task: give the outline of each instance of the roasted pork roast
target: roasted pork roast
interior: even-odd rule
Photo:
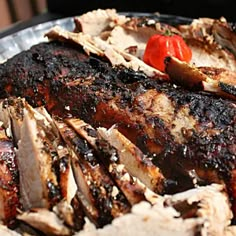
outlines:
[[[131,229],[131,236],[135,230],[133,220],[145,228],[151,236],[160,233],[180,235],[228,235],[235,233],[235,228],[231,224],[236,218],[236,127],[235,80],[236,63],[233,46],[228,45],[228,41],[222,42],[222,32],[232,33],[225,22],[211,21],[206,26],[214,32],[215,41],[211,46],[214,53],[210,54],[210,63],[198,63],[196,45],[193,60],[190,64],[181,62],[172,57],[166,58],[166,72],[161,72],[145,64],[141,59],[144,45],[149,36],[167,30],[183,35],[187,41],[197,40],[203,43],[205,39],[192,29],[194,25],[176,28],[147,19],[141,21],[119,15],[114,10],[99,10],[75,19],[76,27],[75,32],[69,32],[56,27],[46,34],[52,41],[38,44],[6,61],[0,65],[0,119],[2,123],[0,130],[0,220],[5,224],[15,228],[20,233],[30,233],[32,229],[35,234],[70,235],[84,228],[80,235],[108,235],[116,229],[124,236],[123,224]],[[121,45],[116,37],[120,34],[125,38],[128,34],[129,40]],[[222,53],[220,64],[214,64],[214,60]],[[99,22],[99,28],[94,28],[94,22]],[[216,215],[216,223],[212,218]],[[221,43],[221,48],[215,46]],[[151,230],[151,224],[156,230]]]

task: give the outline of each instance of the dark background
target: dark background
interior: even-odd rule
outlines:
[[[219,18],[223,16],[230,22],[236,22],[236,0],[193,0],[191,1],[183,0],[117,0],[52,0],[47,0],[48,11],[44,13],[34,17],[30,20],[21,22],[14,26],[0,33],[0,38],[4,37],[8,35],[16,32],[25,28],[30,27],[37,24],[56,19],[65,17],[70,16],[80,15],[88,11],[97,9],[114,8],[119,12],[144,12],[151,13],[158,12],[162,14],[182,16],[186,17],[195,18],[202,17]]]
[[[167,14],[178,15],[189,17],[207,17],[218,18],[222,16],[226,17],[228,21],[236,21],[236,13],[235,0],[194,0],[190,1],[182,0],[184,1],[172,0],[132,0],[134,1],[128,0],[90,0],[75,0],[77,1],[69,0],[47,0],[48,4],[48,8],[50,12],[59,13],[65,15],[76,15],[81,14],[87,11],[99,8],[115,8],[119,11],[152,12],[158,12],[163,14]]]

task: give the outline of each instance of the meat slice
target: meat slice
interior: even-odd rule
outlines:
[[[57,26],[50,31],[45,35],[50,39],[53,40],[70,41],[77,44],[82,46],[83,48],[88,54],[91,53],[95,54],[99,56],[105,56],[108,58],[112,65],[122,65],[128,68],[131,68],[136,71],[140,70],[141,71],[148,75],[161,80],[166,80],[169,78],[165,74],[158,70],[146,64],[141,60],[134,56],[129,53],[127,53],[120,49],[116,47],[111,45],[107,42],[98,37],[93,37],[90,35],[82,33],[75,33],[67,31]]]
[[[161,193],[163,189],[163,182],[164,178],[161,173],[159,169],[155,166],[153,164],[150,159],[146,158],[144,154],[132,143],[116,129],[112,128],[108,130],[99,127],[98,131],[99,135],[105,140],[112,146],[117,149],[119,155],[120,163],[124,164],[128,171],[133,175],[138,178],[149,188],[156,192]]]
[[[97,131],[99,136],[111,145],[111,146],[117,150],[117,158],[119,159],[118,163],[123,164],[130,174],[137,178],[147,186],[147,187],[156,192],[161,193],[163,189],[163,181],[164,179],[159,169],[147,158],[145,156],[138,148],[125,137],[116,129],[114,127],[108,130],[100,127]],[[67,122],[81,135],[85,138],[89,140],[89,136],[87,133],[87,129],[96,134],[96,131],[90,126],[81,120],[77,119],[67,119]],[[97,141],[93,140],[89,143],[94,143]]]
[[[106,40],[108,42],[115,47],[121,50],[121,51],[125,51],[137,57],[142,60],[145,48],[149,38],[155,34],[164,34],[168,31],[174,34],[180,34],[180,32],[174,27],[170,25],[158,22],[156,20],[144,17],[137,18],[133,17],[124,24],[115,26],[111,31],[108,36]]]
[[[192,23],[189,25],[181,25],[178,27],[181,32],[185,38],[195,38],[202,41],[206,41],[220,45],[221,47],[230,50],[236,57],[235,42],[236,36],[233,23],[226,22],[228,21],[223,17],[219,18],[221,19],[216,19],[204,18],[194,19]]]
[[[53,166],[57,173],[57,177],[58,183],[60,187],[60,191],[62,196],[63,202],[65,201],[69,204],[70,204],[75,195],[77,188],[73,174],[71,163],[71,156],[65,144],[62,140],[60,136],[59,132],[53,120],[44,107],[39,107],[35,109],[35,110],[44,116],[44,117],[48,122],[53,132],[51,139],[52,144],[55,149],[55,154],[53,162]]]
[[[0,220],[5,224],[13,226],[17,212],[17,208],[20,208],[19,195],[18,197],[19,192],[19,188],[18,169],[16,159],[16,154],[14,150],[14,146],[12,140],[6,136],[6,130],[0,126]]]
[[[235,57],[232,53],[227,50],[222,49],[222,47],[218,46],[218,44],[211,43],[207,41],[203,41],[193,38],[189,38],[191,39],[186,39],[186,43],[190,48],[192,52],[192,58],[190,62],[192,64],[198,67],[203,67],[201,66],[209,67],[224,68],[235,72],[236,70],[236,62]]]
[[[60,192],[55,173],[53,172],[51,150],[46,145],[48,144],[44,138],[45,134],[45,130],[40,129],[37,125],[37,121],[31,118],[33,114],[26,110],[24,113],[24,118],[21,130],[22,134],[21,138],[18,144],[18,153],[17,153],[20,172],[21,194],[22,199],[24,208],[27,209],[34,207],[44,207],[49,208],[53,203],[58,201],[61,197]],[[32,173],[32,169],[34,170]]]
[[[201,187],[183,192],[183,193],[165,197],[164,201],[152,206],[145,202],[135,205],[132,209],[131,213],[117,219],[113,220],[112,224],[106,226],[102,229],[95,229],[91,226],[86,228],[86,230],[80,232],[77,236],[96,235],[110,235],[114,234],[125,235],[182,235],[190,236],[197,235],[217,235],[221,236],[226,235],[230,235],[231,226],[229,227],[230,220],[232,216],[228,199],[221,185],[210,185],[212,186]],[[190,213],[189,215],[183,215],[184,211]],[[219,203],[223,204],[219,207]]]
[[[72,234],[72,233],[69,228],[64,225],[62,220],[58,218],[56,214],[54,212],[50,211],[47,209],[40,208],[36,208],[34,209],[33,209],[29,212],[22,212],[24,213],[18,215],[17,218],[18,220],[23,221],[47,235],[59,235],[68,236]]]
[[[19,167],[20,183],[20,193],[22,204],[24,209],[29,209],[33,207],[44,207],[48,208],[60,199],[61,197],[56,175],[53,169],[53,158],[52,153],[55,151],[50,139],[55,137],[49,124],[45,117],[28,105],[24,100],[18,99],[9,99],[9,101],[1,104],[2,108],[12,111],[15,114],[21,110],[20,116],[22,120],[14,123],[19,126],[13,126],[14,130],[13,133],[18,133],[19,135],[17,142],[18,147],[17,154],[17,162]],[[11,116],[9,112],[9,120],[14,120],[15,116]]]
[[[53,167],[55,170],[62,200],[54,205],[52,209],[57,215],[60,219],[64,221],[66,225],[75,230],[80,230],[84,223],[84,213],[82,207],[78,204],[74,204],[76,196],[77,187],[73,173],[71,160],[72,158],[70,152],[61,138],[59,131],[56,126],[53,120],[44,107],[39,107],[34,109],[45,117],[44,118],[48,121],[53,132],[51,136],[51,141],[55,150],[53,157]]]
[[[197,217],[206,217],[209,223],[210,223],[207,229],[210,234],[215,235],[221,234],[223,235],[229,225],[232,218],[233,217],[232,212],[230,209],[230,203],[227,194],[223,185],[218,185],[214,184],[207,186],[189,190],[185,192],[180,193],[169,196],[165,196],[164,205],[167,206],[171,206],[176,209],[180,213],[182,218],[187,219]],[[221,202],[221,205],[218,203]]]
[[[187,63],[181,61],[174,57],[166,57],[165,62],[166,67],[165,70],[169,74],[170,80],[187,88],[194,90],[202,90],[219,95],[219,96],[228,98],[234,100],[236,99],[236,73],[222,68],[202,67],[194,67]]]
[[[121,24],[125,23],[129,18],[128,18],[123,15],[118,14],[115,9],[107,9],[105,10],[99,9],[84,14],[78,17],[75,17],[75,31],[78,32],[82,32],[86,34],[89,34],[93,36],[99,36],[102,32],[107,31],[113,28],[115,26],[113,25]]]
[[[204,66],[220,68],[224,68],[232,71],[236,70],[235,50],[234,45],[236,35],[234,31],[224,17],[218,19],[202,18],[196,19],[189,25],[182,25],[178,26],[181,33],[192,50],[193,55],[192,58],[192,63],[196,66]]]
[[[107,140],[103,139],[95,129],[81,120],[72,118],[65,121],[74,128],[78,134],[79,134],[89,142],[91,146],[95,148],[98,153],[99,158],[113,178],[130,203],[132,205],[133,205],[143,200],[145,200],[153,204],[158,200],[160,196],[159,196],[149,189],[148,186],[141,182],[139,177],[144,177],[138,172],[143,172],[142,167],[152,176],[150,178],[154,177],[153,173],[148,168],[153,169],[154,174],[157,168],[147,161],[143,160],[135,159],[135,154],[127,156],[129,160],[129,165],[124,165],[125,161],[121,162],[121,155],[125,156],[125,154],[128,150],[125,153],[125,148],[121,149],[122,154],[120,154],[119,150],[113,146]],[[161,186],[156,186],[156,182],[157,181],[153,180],[154,189],[160,193],[160,189],[163,187],[163,183],[157,183]],[[158,172],[158,176],[161,180],[164,177]],[[149,165],[145,166],[146,161]],[[147,181],[149,185],[151,181]],[[138,165],[142,166],[140,169]],[[127,140],[128,144],[130,142]],[[135,175],[132,174],[135,173]]]
[[[72,161],[73,165],[73,169],[76,180],[78,187],[78,191],[77,195],[86,212],[88,216],[96,225],[101,227],[105,224],[109,223],[114,218],[129,212],[130,206],[125,197],[112,180],[103,167],[98,161],[95,154],[91,148],[87,145],[86,141],[81,138],[76,134],[74,130],[69,127],[63,122],[57,121],[56,123],[59,130],[63,138],[71,150],[75,154]]]
[[[236,35],[233,23],[228,23],[225,18],[221,18],[220,20],[215,21],[212,27],[212,32],[216,41],[223,47],[226,48],[231,51],[234,55],[236,58]]]
[[[19,236],[22,234],[20,234],[15,231],[14,231],[3,225],[0,225],[0,234],[6,236]]]

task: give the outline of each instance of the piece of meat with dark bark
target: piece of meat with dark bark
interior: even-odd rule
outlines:
[[[50,53],[59,50],[66,51],[67,45],[54,42],[36,46],[30,51],[21,54],[0,66],[1,88],[2,96],[13,95],[24,96],[24,91],[27,100],[36,106],[42,104],[42,98],[34,94],[31,84],[38,86],[42,84],[38,79],[37,74],[29,80],[28,74],[20,74],[17,78],[15,69],[16,61],[22,61],[26,53],[32,59],[32,52],[37,50],[38,57],[45,52],[44,45],[48,52],[48,57],[44,59],[44,63],[34,60],[29,61],[34,69],[39,64],[44,72],[42,79],[49,82],[44,84],[46,92],[45,97],[49,97],[45,100],[45,106],[51,114],[58,115],[62,117],[78,117],[96,128],[100,126],[108,128],[115,124],[120,132],[146,154],[161,170],[166,178],[170,180],[166,191],[179,191],[200,184],[215,182],[225,182],[232,197],[234,192],[234,181],[231,181],[233,171],[235,167],[235,120],[236,112],[235,103],[231,100],[224,99],[201,92],[191,92],[178,86],[148,77],[143,73],[122,67],[111,67],[110,64],[93,56],[86,56],[79,50],[74,53],[82,56],[80,60],[71,60],[69,55],[63,54],[57,55]],[[28,94],[21,86],[21,81],[28,85]],[[20,64],[18,70],[23,70],[25,64]],[[70,66],[70,70],[62,69]],[[69,45],[69,52],[73,49]],[[62,67],[58,67],[60,61]],[[50,70],[46,66],[50,64]]]
[[[126,197],[132,206],[133,205],[143,200],[149,201],[154,204],[158,199],[158,195],[150,189],[150,188],[159,193],[160,193],[163,187],[163,176],[159,172],[158,168],[153,165],[150,161],[145,159],[144,156],[142,160],[139,155],[142,152],[137,150],[137,155],[133,153],[133,149],[135,149],[131,143],[124,136],[123,138],[118,136],[113,139],[117,138],[116,143],[124,146],[120,147],[115,146],[114,142],[112,143],[112,137],[108,140],[103,137],[107,133],[108,137],[110,132],[103,128],[99,128],[97,132],[93,127],[79,119],[75,119],[67,119],[66,122],[75,129],[77,133],[87,140],[90,145],[97,151],[98,157]],[[145,171],[146,176],[142,175]]]
[[[88,58],[86,54],[74,47],[68,44],[60,44],[52,42],[53,43],[44,43],[32,47],[31,50],[25,51],[18,55],[17,55],[5,64],[0,64],[0,76],[2,85],[0,89],[1,98],[5,98],[12,94],[16,97],[25,97],[27,101],[30,101],[30,105],[37,106],[48,104],[50,97],[50,93],[54,91],[54,89],[49,89],[51,86],[51,81],[55,87],[57,83],[62,83],[63,77],[68,76],[73,80],[80,77],[77,71],[81,71],[81,75],[82,77],[91,75],[93,68],[87,63],[82,61],[87,61]]]
[[[16,155],[13,143],[11,139],[7,137],[5,128],[0,127],[0,220],[5,224],[10,226],[14,225],[17,212],[17,208],[21,207],[20,206],[19,195],[19,189],[18,168],[16,159]]]
[[[77,195],[86,212],[88,216],[96,225],[100,227],[110,222],[113,218],[117,217],[126,213],[130,210],[130,205],[127,200],[123,194],[117,187],[105,170],[103,166],[98,161],[95,153],[89,146],[86,141],[81,138],[76,134],[74,130],[69,127],[64,123],[59,121],[56,121],[57,126],[64,140],[67,144],[71,151],[75,154],[72,160],[73,166],[73,170],[78,187],[78,191]]]
[[[100,127],[97,131],[98,135],[97,139],[99,140],[99,137],[108,143],[112,148],[117,150],[117,164],[121,164],[125,166],[129,173],[135,177],[137,177],[142,182],[149,188],[155,192],[161,193],[163,189],[164,178],[161,173],[159,169],[155,166],[153,164],[150,159],[147,158],[141,151],[141,150],[132,143],[116,129],[114,127],[108,130]],[[96,136],[92,139],[87,131],[88,129],[96,135],[96,131],[90,126],[81,120],[72,118],[65,121],[70,125],[92,145],[92,143],[95,148],[100,149],[95,145],[96,141],[94,140]]]
[[[208,67],[196,67],[189,64],[181,61],[174,57],[166,57],[165,61],[166,71],[169,75],[170,80],[174,83],[178,84],[192,90],[201,90],[216,94],[222,97],[228,98],[236,101],[236,73],[222,68]]]
[[[129,53],[127,53],[118,47],[111,45],[110,43],[103,40],[99,37],[92,37],[91,35],[85,34],[81,32],[79,33],[75,33],[67,31],[57,26],[56,26],[45,35],[51,40],[58,40],[64,42],[72,42],[79,45],[83,47],[84,51],[88,54],[94,54],[98,56],[107,58],[113,66],[124,66],[132,69],[136,71],[142,71],[146,74],[156,79],[163,80],[168,80],[168,76],[155,68],[151,67],[135,56]]]
[[[8,113],[10,122],[16,125],[11,127],[12,129],[12,133],[18,133],[19,140],[15,140],[18,148],[16,153],[17,157],[17,162],[19,169],[20,191],[21,202],[24,209],[29,209],[33,207],[42,207],[49,208],[60,200],[61,196],[56,174],[53,168],[53,157],[56,151],[53,146],[50,139],[54,139],[55,137],[49,123],[46,118],[34,109],[23,99],[18,98],[16,99],[9,98],[4,100],[1,104],[2,113]]]

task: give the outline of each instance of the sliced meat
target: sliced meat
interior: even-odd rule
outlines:
[[[221,236],[226,235],[226,231],[230,231],[229,223],[232,216],[228,199],[221,185],[211,185],[213,186],[201,187],[184,192],[183,193],[171,196],[166,196],[166,200],[162,203],[156,204],[151,207],[148,203],[144,202],[136,205],[132,208],[132,212],[113,221],[112,224],[106,226],[102,229],[95,229],[91,227],[84,231],[81,231],[78,235],[82,236],[87,235],[110,235],[114,234],[125,235],[184,235],[188,236],[193,235],[217,235]],[[187,210],[190,214],[187,216],[181,213]],[[219,208],[219,202],[223,203]]]
[[[89,34],[93,36],[99,36],[102,32],[110,30],[114,25],[126,23],[125,22],[129,19],[117,13],[115,9],[107,9],[105,10],[99,9],[97,10],[91,11],[80,16],[75,18],[75,24],[76,26],[75,31],[78,32],[82,32],[86,34]]]
[[[235,100],[236,98],[236,73],[225,69],[221,69],[209,67],[199,67],[199,68],[189,65],[188,63],[182,62],[176,58],[172,57],[166,57],[165,62],[166,67],[165,69],[169,76],[172,81],[185,87],[194,90],[202,90],[213,93],[217,94],[217,95]]]
[[[223,185],[213,185],[215,184],[209,186],[200,188],[193,189],[185,192],[176,194],[171,196],[165,196],[165,200],[164,206],[171,206],[175,208],[180,213],[182,218],[187,219],[197,217],[206,217],[209,223],[208,229],[207,229],[210,235],[223,235],[228,226],[233,216],[230,207],[230,203],[227,194]],[[221,204],[218,203],[221,202]]]
[[[212,27],[212,32],[216,41],[223,47],[226,48],[231,51],[234,55],[236,58],[236,33],[234,28],[234,24],[232,22],[231,24],[227,22],[224,18],[220,18],[222,19],[215,21]]]
[[[130,203],[132,205],[133,205],[143,200],[145,200],[153,204],[158,200],[160,196],[159,196],[149,189],[148,186],[141,182],[139,177],[143,175],[137,173],[143,168],[139,168],[138,167],[136,171],[132,171],[137,175],[133,175],[130,167],[124,165],[125,161],[122,162],[120,159],[120,154],[117,148],[113,146],[106,140],[100,137],[99,133],[92,127],[88,124],[79,119],[67,119],[66,122],[74,128],[78,134],[79,134],[88,141],[88,143],[97,150],[99,158],[113,178]],[[150,166],[150,168],[157,169],[151,163],[145,168],[145,160],[136,160],[132,156],[128,162],[133,166],[137,165],[136,162],[141,166],[142,166],[147,170]],[[161,186],[156,187],[156,181],[153,180],[153,185],[155,190],[160,192],[160,190],[163,186],[163,183],[157,183]],[[122,149],[122,155],[126,156],[125,155],[125,149]],[[160,173],[160,178],[164,178],[163,177]],[[117,194],[115,190],[113,194]],[[154,175],[150,174],[152,177]]]
[[[202,18],[196,19],[189,25],[181,25],[178,27],[182,35],[192,50],[193,55],[191,62],[196,66],[203,66],[220,68],[224,68],[232,71],[236,71],[236,66],[234,42],[236,35],[233,29],[231,28],[229,23],[223,17],[219,19]]]
[[[165,74],[154,68],[146,64],[141,60],[134,56],[121,50],[118,48],[111,45],[98,37],[93,37],[87,34],[79,33],[73,33],[65,30],[57,26],[50,31],[45,35],[50,39],[55,40],[67,41],[75,43],[81,45],[86,52],[95,54],[99,56],[105,56],[108,58],[112,65],[122,65],[128,68],[131,68],[136,71],[142,71],[146,74],[155,78],[163,80],[167,80],[169,78]]]
[[[128,171],[134,176],[138,178],[149,188],[156,192],[161,193],[163,189],[163,182],[164,178],[161,173],[159,169],[155,166],[153,164],[150,159],[146,158],[144,154],[132,143],[116,129],[112,128],[108,130],[101,128],[98,129],[98,134],[118,151],[120,164],[124,164]]]
[[[48,235],[59,235],[68,236],[72,234],[72,233],[69,228],[66,227],[63,223],[63,221],[58,218],[54,212],[47,210],[49,209],[39,208],[35,208],[28,212],[22,212],[24,213],[17,215],[17,219],[26,223],[39,230],[45,234]]]
[[[53,139],[54,135],[47,120],[39,113],[30,106],[23,100],[19,99],[13,100],[9,99],[9,101],[2,104],[3,109],[15,112],[9,113],[9,120],[14,120],[16,116],[10,114],[16,114],[21,110],[19,121],[12,122],[16,124],[13,128],[14,129],[13,133],[18,133],[19,137],[18,143],[17,158],[17,162],[19,167],[20,183],[20,195],[24,209],[28,209],[32,207],[49,207],[60,199],[61,197],[56,175],[53,170],[53,154],[55,151],[51,142],[50,138]]]
[[[17,231],[12,230],[7,227],[3,225],[0,225],[0,234],[6,236],[18,236],[22,235],[16,232]]]
[[[191,39],[186,39],[186,43],[190,48],[192,52],[192,58],[190,62],[192,64],[198,67],[205,66],[205,67],[209,67],[224,68],[235,72],[236,70],[236,61],[235,57],[232,53],[227,50],[222,49],[221,47],[216,44],[203,41],[193,38],[194,39],[190,38]]]
[[[221,19],[216,19],[204,18],[194,19],[190,25],[181,25],[178,27],[182,34],[185,38],[193,38],[197,39],[201,41],[207,41],[212,44],[217,44],[221,47],[229,50],[234,54],[232,55],[236,56],[235,43],[236,35],[233,24],[228,22],[227,21],[224,17],[219,18]]]
[[[212,26],[213,25],[215,20],[210,18],[198,18],[200,19],[195,19],[190,23],[192,24],[184,25],[179,25],[178,28],[185,39],[186,38],[193,38],[201,40],[204,40],[205,37],[208,41],[212,42],[214,39],[212,34],[211,36]]]
[[[44,107],[39,107],[35,109],[37,110],[36,111],[43,115],[43,116],[47,121],[50,125],[50,127],[52,130],[50,141],[55,149],[55,154],[53,162],[53,166],[57,173],[57,177],[58,183],[60,187],[60,191],[63,199],[69,204],[70,204],[75,195],[77,188],[73,174],[71,164],[71,156],[66,146],[62,140],[60,136],[59,132],[52,118],[49,114]]]
[[[123,51],[125,51],[134,55],[140,59],[142,59],[146,45],[147,42],[150,37],[156,33],[155,29],[150,28],[150,30],[146,32],[143,30],[145,32],[139,32],[142,30],[137,31],[129,30],[121,26],[117,26],[111,31],[110,35],[107,40],[112,45],[113,45]]]
[[[179,34],[177,29],[169,25],[160,23],[152,19],[144,18],[139,19],[135,18],[132,18],[123,25],[119,25],[115,27],[111,31],[107,40],[110,44],[122,51],[125,51],[137,57],[142,60],[145,48],[149,38],[155,34],[163,34],[167,31],[177,34]]]
[[[96,155],[93,151],[88,145],[86,141],[81,138],[76,134],[74,130],[67,126],[65,123],[56,121],[56,123],[59,130],[63,138],[69,147],[75,154],[73,158],[73,169],[76,180],[78,187],[78,191],[77,195],[85,209],[86,212],[90,218],[96,225],[101,227],[105,224],[109,223],[112,219],[121,215],[128,212],[130,208],[130,206],[125,197],[121,192],[116,186],[101,164],[97,161]],[[93,209],[92,211],[89,209]]]
[[[72,169],[71,162],[71,156],[68,152],[67,148],[61,145],[59,145],[58,148],[59,158],[55,166],[56,169],[57,167],[59,180],[60,189],[62,196],[63,200],[64,199],[70,204],[76,193],[77,189],[77,185],[76,185]],[[64,150],[62,149],[66,149],[66,152],[61,155],[61,152]]]
[[[153,164],[150,159],[146,158],[144,154],[132,143],[116,129],[114,128],[107,130],[104,128],[98,128],[98,135],[103,139],[108,142],[111,146],[117,150],[117,157],[119,160],[117,163],[124,165],[127,170],[132,176],[136,177],[147,186],[147,187],[156,192],[161,193],[163,189],[163,182],[164,178],[161,173],[159,169],[155,166]],[[90,138],[86,131],[89,130],[94,133],[93,128],[84,122],[78,119],[67,119],[67,122],[82,136],[87,139]]]
[[[19,195],[19,188],[18,169],[14,147],[12,140],[7,137],[5,129],[0,126],[0,220],[5,224],[10,226],[14,225],[15,218],[17,213],[17,208],[21,207],[20,206]]]

